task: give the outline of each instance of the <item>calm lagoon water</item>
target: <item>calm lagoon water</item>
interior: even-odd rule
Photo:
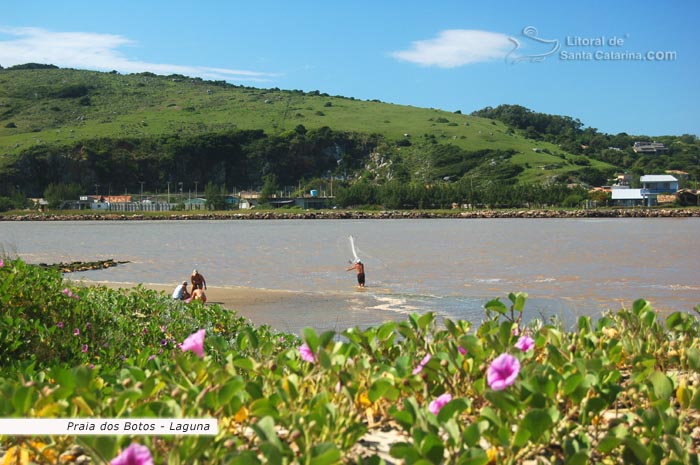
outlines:
[[[130,262],[110,269],[72,274],[68,277],[96,281],[158,283],[172,286],[188,277],[194,267],[202,271],[211,287],[246,287],[261,293],[270,290],[284,290],[309,296],[302,304],[274,306],[260,310],[278,314],[279,329],[295,331],[306,325],[321,329],[344,329],[349,326],[375,324],[388,320],[405,318],[406,313],[434,311],[443,317],[466,319],[477,323],[484,318],[483,304],[495,297],[507,302],[508,292],[527,292],[526,318],[556,316],[571,324],[580,315],[598,315],[605,310],[629,307],[636,298],[646,298],[661,312],[688,311],[700,303],[700,254],[697,243],[700,232],[700,218],[633,218],[629,219],[477,219],[321,220],[138,221],[110,222],[0,222],[0,249],[18,255],[30,263],[107,259]],[[353,235],[358,256],[366,263],[367,289],[357,290],[354,273],[345,271],[353,257],[349,236]]]

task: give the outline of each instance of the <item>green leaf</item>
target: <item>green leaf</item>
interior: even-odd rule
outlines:
[[[515,311],[522,313],[525,303],[529,294],[525,293],[519,292],[514,294],[513,293],[509,294],[509,298],[513,304],[513,307]]]
[[[490,311],[494,311],[500,314],[506,314],[507,312],[507,308],[505,304],[503,304],[498,298],[488,302],[484,305],[485,309]]]
[[[328,465],[339,462],[342,456],[340,452],[334,444],[326,442],[313,446],[311,450],[311,460],[314,465]]]
[[[639,299],[633,302],[632,310],[634,314],[639,316],[642,312],[650,309],[651,308],[649,302],[643,299]]]
[[[483,346],[481,340],[477,337],[472,335],[468,335],[460,338],[459,345],[463,347],[467,352],[467,356],[471,356],[478,361],[482,360],[484,357],[484,351]]]
[[[670,379],[666,375],[659,371],[655,371],[650,375],[649,380],[652,384],[654,393],[657,399],[667,400],[672,396],[673,392],[673,385]]]
[[[371,402],[375,402],[382,397],[384,397],[392,401],[396,400],[398,398],[399,392],[395,387],[393,381],[387,378],[380,378],[372,383],[369,389],[368,397]]]
[[[256,453],[252,451],[243,451],[226,463],[230,465],[260,465],[260,461],[257,457]]]
[[[695,347],[687,349],[686,353],[688,360],[689,365],[695,372],[700,373],[700,349]]]
[[[603,454],[607,454],[611,452],[622,443],[623,439],[618,437],[611,436],[607,436],[601,440],[599,444],[597,449]]]
[[[590,463],[590,458],[588,453],[584,451],[579,451],[569,457],[566,461],[566,465],[586,465]]]
[[[520,403],[513,397],[513,394],[507,390],[497,391],[489,390],[484,395],[494,406],[503,411],[511,413],[515,413],[519,411],[521,407]]]
[[[581,384],[585,377],[582,373],[575,373],[566,379],[563,386],[564,394],[568,396],[572,394],[578,387]]]
[[[389,454],[393,457],[399,459],[404,459],[406,463],[415,463],[420,457],[419,453],[414,446],[408,443],[395,443],[390,446]]]
[[[248,358],[238,358],[231,361],[232,365],[236,367],[241,368],[247,371],[253,371],[254,369],[254,363],[252,359]]]
[[[382,341],[386,340],[388,338],[394,334],[394,331],[397,325],[394,321],[388,322],[381,325],[378,329],[377,334],[377,338]]]
[[[433,434],[427,434],[420,445],[420,451],[422,456],[430,460],[431,463],[436,464],[442,463],[444,456],[444,445],[441,439],[437,436]]]
[[[317,353],[319,345],[319,340],[318,336],[316,332],[313,328],[307,327],[302,329],[303,338],[306,343],[309,347],[313,353]]]
[[[666,328],[672,331],[678,331],[676,332],[686,331],[688,327],[692,324],[692,319],[689,314],[682,312],[675,312],[667,317],[666,322]]]
[[[277,409],[273,403],[267,398],[261,398],[254,401],[250,404],[250,411],[251,415],[259,417],[265,417],[271,420],[279,417],[279,413]]]
[[[480,413],[481,417],[482,417],[490,422],[495,426],[499,428],[503,425],[502,421],[495,410],[491,406],[487,406],[482,409]]]
[[[428,328],[428,327],[435,319],[435,313],[433,312],[428,312],[424,314],[418,319],[418,324],[420,329],[424,331]]]
[[[622,440],[626,450],[631,451],[633,455],[633,457],[628,454],[623,453],[623,457],[630,459],[636,459],[636,463],[646,464],[648,459],[651,455],[648,449],[639,441],[630,437],[628,437]]]
[[[283,449],[282,444],[275,430],[275,423],[273,417],[265,416],[256,423],[251,425],[251,427],[262,440],[268,442],[273,445],[280,451]]]
[[[520,424],[520,428],[526,428],[530,433],[530,437],[533,442],[537,442],[552,426],[553,422],[549,411],[545,409],[533,409],[526,414]]]
[[[470,403],[468,399],[461,398],[453,399],[442,407],[438,413],[437,417],[439,422],[444,423],[448,420],[452,418],[457,414],[462,412],[467,409]]]
[[[91,450],[106,463],[115,457],[119,454],[119,448],[116,436],[81,436],[76,441],[77,443],[87,449]]]
[[[476,450],[471,453],[478,453],[482,455],[477,455],[470,457],[466,457],[464,456],[459,458],[458,465],[485,465],[489,463],[489,459],[485,452],[479,449]]]
[[[513,445],[519,448],[524,446],[531,437],[531,433],[530,429],[520,425],[517,430],[514,438],[513,439]]]
[[[479,421],[479,422],[470,424],[465,428],[462,434],[463,439],[466,445],[470,447],[476,447],[484,432],[488,430],[489,425],[489,421]]]
[[[226,404],[230,402],[233,397],[244,389],[245,383],[242,377],[237,376],[232,378],[223,385],[219,391],[218,398],[220,404]]]
[[[394,407],[389,411],[392,416],[406,431],[410,431],[415,423],[415,416],[410,412],[406,410],[399,410]]]

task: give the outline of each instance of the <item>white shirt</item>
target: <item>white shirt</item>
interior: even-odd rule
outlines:
[[[182,284],[178,285],[173,292],[172,297],[173,299],[182,300],[184,296],[186,285]]]

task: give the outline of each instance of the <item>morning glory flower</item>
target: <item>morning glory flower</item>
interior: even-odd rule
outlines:
[[[149,448],[136,443],[131,443],[129,447],[123,451],[120,455],[113,459],[110,463],[112,465],[153,465],[153,461]]]
[[[298,349],[302,359],[308,362],[313,363],[317,360],[315,355],[311,350],[309,346],[305,343],[303,343]]]
[[[88,351],[88,346],[89,345],[85,344],[82,347],[82,352],[85,353]]]
[[[421,372],[424,366],[429,362],[431,358],[431,354],[427,354],[421,361],[417,367],[413,370],[412,374],[415,375]]]
[[[0,268],[4,267],[4,260],[2,259],[0,259]]]
[[[519,338],[519,339],[514,346],[524,352],[528,351],[534,347],[534,342],[533,338],[528,335],[524,335]]]
[[[438,414],[442,407],[452,400],[452,395],[448,393],[445,393],[440,396],[434,400],[430,402],[428,409],[430,412],[436,415]]]
[[[458,346],[458,351],[461,355],[465,356],[467,352],[465,348],[461,346]]]
[[[487,371],[487,381],[489,386],[495,390],[502,390],[513,384],[520,370],[520,362],[512,355],[505,353],[499,356],[492,362]]]
[[[187,337],[181,345],[182,352],[188,351],[192,351],[197,354],[200,358],[204,357],[203,345],[205,333],[205,329],[201,329]]]

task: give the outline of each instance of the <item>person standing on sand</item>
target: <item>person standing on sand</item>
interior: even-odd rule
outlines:
[[[354,265],[346,269],[346,271],[357,270],[357,276],[358,286],[362,288],[365,287],[365,274],[364,265],[360,259],[357,259]]]
[[[193,287],[192,290],[193,294],[196,289],[202,289],[206,290],[207,289],[206,282],[203,276],[199,273],[197,269],[194,269],[191,276],[191,282]]]

